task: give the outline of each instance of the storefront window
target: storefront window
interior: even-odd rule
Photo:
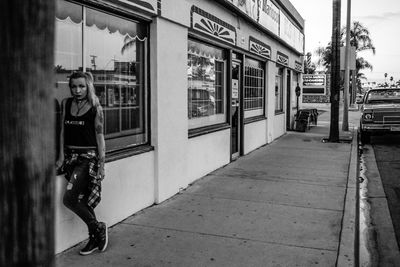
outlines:
[[[277,67],[277,73],[275,77],[275,112],[278,113],[283,112],[283,74],[284,68],[282,67]]]
[[[145,25],[64,1],[58,1],[58,5],[56,17],[56,70],[58,91],[62,92],[63,97],[69,96],[68,77],[74,70],[85,70],[93,74],[96,93],[104,110],[105,118],[105,135],[107,152],[147,143],[147,123],[146,112],[147,100],[145,80],[145,63],[146,29]]]
[[[224,51],[220,49],[192,40],[188,40],[188,62],[187,66],[188,88],[188,111],[189,127],[190,129],[226,122],[225,93],[225,59]]]
[[[256,116],[264,115],[264,80],[265,82],[263,63],[259,61],[248,58],[246,58],[245,62],[244,85],[244,114],[245,118]]]

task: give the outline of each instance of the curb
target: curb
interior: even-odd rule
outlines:
[[[346,188],[345,200],[342,223],[342,228],[340,236],[340,240],[339,245],[337,262],[336,266],[356,266],[357,259],[356,246],[358,246],[358,223],[356,226],[357,202],[357,190],[358,168],[358,148],[357,131],[353,131],[353,137],[351,145],[351,150],[347,183]]]
[[[359,233],[365,236],[364,239],[373,243],[368,246],[372,264],[376,263],[383,266],[397,266],[400,261],[400,254],[396,239],[395,233],[389,208],[387,199],[377,164],[374,151],[371,145],[364,145],[363,152],[367,163],[366,178],[368,182],[367,187],[368,192],[366,197],[369,207],[369,212],[370,220],[364,233]]]

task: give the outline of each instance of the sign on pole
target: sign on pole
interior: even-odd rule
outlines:
[[[349,70],[355,70],[356,68],[356,48],[353,46],[351,46],[349,52],[350,52],[349,59]],[[345,54],[346,48],[347,47],[343,46],[341,47],[340,48],[340,70],[345,70]]]

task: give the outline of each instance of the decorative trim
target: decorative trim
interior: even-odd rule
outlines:
[[[249,38],[249,51],[254,53],[260,56],[270,59],[271,57],[271,47],[268,45],[258,40],[251,36]]]
[[[301,62],[295,61],[295,69],[296,71],[303,72],[303,66]]]
[[[288,66],[289,62],[289,57],[286,55],[278,51],[277,54],[277,63],[281,64],[282,65]]]
[[[191,28],[198,31],[218,39],[233,45],[236,45],[236,31],[235,27],[229,24],[199,8],[195,6],[192,6],[191,11]]]
[[[160,17],[161,15],[161,0],[158,0],[157,3],[157,12]]]

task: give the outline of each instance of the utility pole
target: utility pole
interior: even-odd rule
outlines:
[[[54,202],[53,198],[55,174],[55,148],[54,99],[53,94],[54,82],[53,78],[54,66],[54,42],[55,0],[38,0],[32,1],[14,0],[12,1],[0,1],[0,62],[0,132],[0,266],[24,266],[28,267],[39,266],[54,266]]]
[[[331,93],[330,97],[331,107],[331,118],[330,125],[329,142],[339,142],[339,103],[340,81],[340,51],[339,47],[340,37],[340,30],[341,4],[341,0],[333,0],[333,9],[332,32],[332,51],[331,74]]]
[[[344,100],[343,109],[343,113],[342,130],[344,131],[348,131],[349,127],[348,126],[348,111],[349,105],[348,96],[349,92],[350,74],[350,68],[349,64],[350,58],[350,30],[351,4],[351,0],[347,0],[347,13],[346,34],[346,38],[345,59],[345,70],[343,100]]]

